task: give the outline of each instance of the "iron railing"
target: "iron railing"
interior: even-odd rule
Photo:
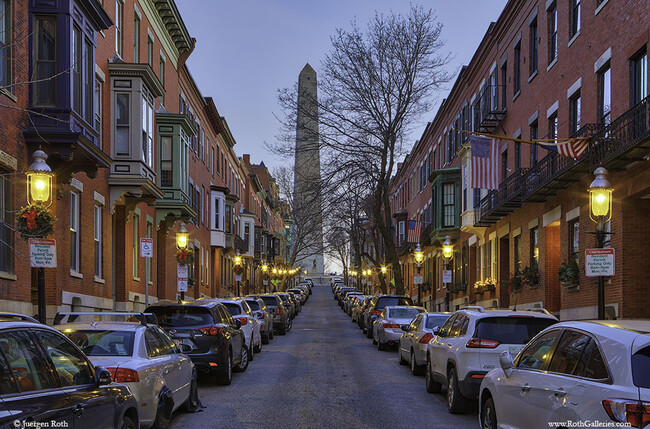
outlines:
[[[431,234],[433,227],[433,223],[430,223],[425,225],[424,229],[422,230],[420,239],[420,243],[422,247],[431,245]]]
[[[499,105],[500,96],[505,88],[505,85],[486,85],[479,94],[478,98],[478,102],[475,107],[474,115],[478,120],[479,127],[481,131],[491,131],[498,125],[505,115],[505,109],[499,110],[498,103]]]
[[[514,200],[519,197],[522,191],[521,182],[522,178],[527,172],[529,168],[521,168],[515,171],[502,182],[497,190],[492,190],[481,200],[479,208],[480,214],[480,222],[484,221],[487,216],[497,209],[505,204]]]

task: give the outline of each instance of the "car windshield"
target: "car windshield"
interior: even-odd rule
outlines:
[[[275,297],[267,296],[261,296],[262,300],[264,301],[267,306],[272,306],[276,307],[278,305],[277,300]]]
[[[257,301],[253,300],[247,300],[246,302],[253,311],[257,311],[261,310],[260,305]]]
[[[509,317],[491,317],[480,319],[477,324],[476,331],[473,337],[488,340],[497,341],[503,344],[526,344],[536,335],[541,331],[558,322],[552,319],[532,317],[520,317],[513,316]]]
[[[132,356],[134,340],[134,331],[118,331],[106,330],[102,331],[90,330],[80,330],[66,329],[62,332],[69,338],[88,356]]]
[[[242,312],[240,308],[237,304],[231,303],[223,303],[232,316],[235,316],[241,314]]]
[[[199,325],[213,324],[213,317],[207,308],[197,307],[152,307],[147,310],[157,316],[159,326],[174,327],[183,327]]]
[[[432,329],[436,327],[442,327],[448,318],[448,316],[429,316],[426,321],[426,323],[425,327],[428,329]]]
[[[380,297],[377,304],[377,309],[380,310],[387,306],[408,305],[413,305],[411,298],[405,297]]]
[[[635,353],[632,357],[632,372],[634,385],[643,388],[650,388],[650,346],[648,346]]]
[[[388,317],[392,319],[411,319],[415,317],[419,312],[416,308],[409,308],[406,307],[402,308],[393,308],[389,309]]]

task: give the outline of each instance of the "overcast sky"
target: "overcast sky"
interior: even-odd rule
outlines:
[[[273,113],[279,114],[276,93],[277,89],[294,86],[302,67],[308,62],[318,72],[322,61],[331,48],[330,37],[337,28],[350,29],[350,21],[355,19],[363,31],[375,11],[407,14],[411,2],[398,0],[175,0],[191,36],[197,39],[196,47],[188,61],[189,68],[203,95],[213,97],[221,115],[225,117],[236,141],[235,150],[238,156],[249,152],[254,163],[262,161],[270,168],[287,163],[267,153],[262,143],[274,140],[279,133],[279,124]],[[455,56],[447,68],[451,72],[457,72],[461,65],[468,63],[491,22],[496,20],[506,4],[507,0],[432,0],[427,2],[414,0],[412,4],[434,9],[443,27],[442,37],[446,42],[446,49]],[[409,136],[411,144],[420,137],[427,122],[433,120],[435,110],[421,119],[422,124]],[[448,88],[438,93],[438,101],[447,96]]]

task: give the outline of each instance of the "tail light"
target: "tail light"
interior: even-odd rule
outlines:
[[[137,371],[130,369],[124,368],[120,368],[110,367],[106,369],[111,373],[111,377],[113,381],[118,383],[129,382],[139,382],[139,375]]]
[[[401,326],[397,324],[387,323],[385,323],[383,324],[384,328],[394,328],[392,329],[398,328]]]
[[[282,308],[278,307],[277,310],[276,314],[278,315],[282,315],[283,313],[283,312]]]
[[[381,311],[379,310],[372,310],[371,313],[372,316],[379,316],[381,313]]]
[[[234,319],[240,320],[242,326],[246,325],[248,322],[248,318],[244,317],[239,317],[241,318],[236,318]]]
[[[633,400],[619,399],[607,399],[602,401],[603,406],[611,419],[617,422],[625,423],[629,423],[632,427],[636,427],[640,428],[644,427],[650,423],[650,402],[642,402]]]
[[[424,344],[428,343],[432,338],[433,340],[433,334],[429,333],[426,333],[419,341],[420,344]]]
[[[467,348],[496,348],[500,343],[499,341],[479,339],[475,338],[472,338],[466,345]]]
[[[214,336],[218,335],[220,332],[219,328],[212,326],[214,327],[199,328],[199,330],[203,335],[207,335]]]

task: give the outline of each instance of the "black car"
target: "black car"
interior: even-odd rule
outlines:
[[[185,344],[191,347],[193,351],[184,353],[190,357],[196,368],[201,373],[215,375],[218,383],[224,385],[229,385],[232,380],[232,372],[242,372],[246,370],[248,365],[248,356],[244,349],[245,344],[244,335],[241,329],[241,321],[233,319],[230,313],[223,304],[213,300],[199,300],[197,301],[160,301],[146,309],[145,312],[155,314],[158,320],[158,325],[162,328],[179,344]]]
[[[33,424],[36,428],[38,421],[51,426],[53,421],[61,427],[107,428],[134,429],[139,428],[138,404],[129,389],[124,385],[112,383],[110,372],[100,367],[95,367],[79,348],[64,335],[52,328],[38,323],[1,318],[0,325],[0,428],[26,427],[26,423]]]

